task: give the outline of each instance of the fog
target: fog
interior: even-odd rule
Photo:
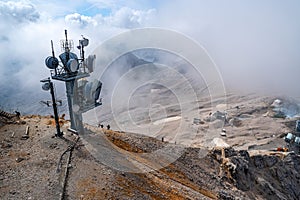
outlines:
[[[258,1],[217,1],[213,0],[163,1],[130,1],[129,3],[110,0],[79,1],[71,5],[57,1],[50,2],[46,4],[36,0],[30,1],[0,1],[0,97],[0,106],[13,109],[18,109],[26,113],[41,111],[41,107],[35,110],[31,107],[22,105],[39,105],[39,101],[50,97],[48,93],[41,90],[40,80],[50,75],[44,64],[44,60],[51,52],[49,40],[53,40],[57,56],[61,52],[59,42],[64,36],[64,30],[68,29],[70,38],[77,44],[82,35],[90,39],[90,45],[87,49],[87,54],[91,52],[104,41],[122,32],[133,28],[154,27],[164,28],[176,31],[187,36],[204,47],[219,69],[226,87],[230,91],[249,93],[258,93],[264,95],[278,95],[299,98],[298,79],[300,72],[300,22],[300,2],[295,0],[285,1],[274,0]],[[59,98],[65,98],[63,84],[56,82]]]
[[[167,4],[159,10],[159,17],[162,21],[162,25],[176,30],[180,30],[204,46],[221,71],[222,76],[228,88],[248,92],[258,92],[269,95],[276,94],[289,95],[300,98],[298,86],[298,75],[300,71],[300,59],[299,55],[300,49],[300,30],[299,15],[300,5],[299,1],[257,1],[173,1]]]

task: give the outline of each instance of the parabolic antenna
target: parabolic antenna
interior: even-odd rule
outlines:
[[[87,59],[86,60],[86,65],[90,73],[92,73],[94,71],[94,67],[95,63],[96,55],[89,55]]]
[[[44,91],[48,91],[50,88],[50,84],[51,83],[47,82],[43,84],[42,87],[42,88]]]
[[[98,80],[94,79],[93,81],[89,82],[85,85],[84,94],[86,98],[90,101],[97,101],[95,100],[99,99],[100,94],[102,87],[102,83]]]
[[[76,54],[71,52],[65,52],[63,53],[62,53],[59,57],[65,68],[66,66],[67,68],[67,64],[70,59],[76,59],[76,60],[78,59]]]
[[[88,46],[89,42],[89,40],[85,38],[82,39],[84,40],[79,40],[80,45],[84,47]]]
[[[46,58],[45,61],[46,66],[50,69],[54,69],[58,67],[59,63],[58,59],[56,57],[50,56]]]
[[[91,94],[92,92],[91,96],[96,102],[97,98],[98,100],[99,98],[102,86],[102,83],[101,82],[97,80],[93,80],[91,90]]]
[[[67,69],[71,72],[76,72],[77,71],[79,67],[79,63],[78,63],[77,59],[70,59],[67,63]]]

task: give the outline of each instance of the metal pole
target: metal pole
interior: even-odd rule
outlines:
[[[50,86],[50,91],[52,98],[52,102],[54,113],[55,120],[56,124],[56,128],[57,132],[56,136],[61,137],[63,135],[61,131],[60,130],[59,119],[57,110],[57,106],[54,92],[54,87],[52,82],[50,81],[49,80]]]
[[[73,94],[74,84],[74,80],[70,80],[72,81],[67,81],[65,82],[66,86],[66,90],[68,103],[69,112],[71,125],[71,129],[76,130],[77,130],[76,127],[76,122],[74,117],[73,108]]]
[[[83,133],[82,115],[80,111],[76,112],[73,111],[74,95],[74,90],[75,80],[71,80],[66,82],[66,89],[68,104],[70,119],[71,124],[70,128],[75,131]]]

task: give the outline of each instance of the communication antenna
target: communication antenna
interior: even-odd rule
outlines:
[[[53,45],[53,41],[51,39],[51,44],[52,56],[55,57],[55,54]]]
[[[47,57],[45,61],[46,66],[50,69],[54,69],[55,74],[57,74],[56,68],[58,67],[59,63],[58,59],[55,56],[53,45],[53,41],[51,39],[51,46],[52,52],[52,56]]]
[[[67,34],[67,30],[65,30],[66,43],[65,43],[66,45],[66,49],[68,49],[68,43]]]
[[[52,79],[61,81],[65,82],[68,104],[70,118],[71,124],[70,130],[75,133],[79,131],[83,130],[82,117],[82,113],[83,113],[103,104],[99,99],[102,85],[101,81],[95,80],[89,84],[88,81],[81,82],[85,84],[78,86],[77,81],[89,77],[93,70],[94,65],[95,55],[87,57],[89,58],[85,60],[85,55],[84,48],[89,45],[89,40],[82,36],[82,40],[79,40],[79,46],[76,47],[80,50],[80,58],[78,58],[76,54],[72,52],[74,46],[73,41],[68,39],[67,30],[65,30],[65,39],[60,41],[62,52],[59,56],[60,62],[55,56],[53,45],[53,41],[51,39],[51,48],[52,56],[47,57],[45,61],[46,66],[50,69],[51,77]],[[52,81],[45,81],[46,79],[41,81],[45,84],[43,84],[42,89],[47,91],[53,87]],[[78,90],[77,98],[74,98],[74,87]],[[88,91],[84,85],[86,84],[91,87]],[[56,108],[57,103],[53,101],[52,104],[54,110],[54,104]],[[86,69],[86,63],[89,63],[87,71]],[[48,106],[52,103],[47,103]]]
[[[57,73],[56,67],[57,68],[59,64],[58,59],[56,59],[54,65],[55,67],[54,66],[55,76]],[[56,58],[55,55],[53,44],[53,42],[51,39],[51,43],[52,57],[55,58]]]
[[[90,41],[86,38],[82,36],[84,35],[81,35],[83,39],[81,40],[79,40],[79,46],[76,47],[80,50],[81,61],[82,60],[84,60],[85,59],[84,54],[84,47],[88,46],[89,42]]]
[[[68,52],[72,51],[74,46],[73,44],[73,40],[68,40],[67,31],[66,29],[65,32],[65,40],[61,40],[61,50],[64,52]]]
[[[53,83],[50,79],[51,78],[49,78],[39,81],[43,83],[42,89],[46,91],[50,90],[50,92],[52,99],[52,106],[54,111],[54,115],[56,126],[57,133],[55,135],[59,137],[60,137],[64,134],[60,131],[59,119],[57,109],[57,103],[54,92],[54,88]],[[47,105],[49,106],[49,104],[47,101]]]

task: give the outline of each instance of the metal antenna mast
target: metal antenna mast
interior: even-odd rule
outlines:
[[[45,79],[40,81],[44,83],[43,88],[45,90],[50,90],[50,92],[52,99],[52,104],[54,112],[54,116],[56,125],[56,129],[57,131],[56,136],[60,137],[64,134],[60,131],[59,119],[57,109],[57,105],[54,92],[54,88],[53,83],[50,79],[50,78]]]
[[[45,61],[46,66],[50,69],[52,79],[61,81],[65,82],[69,113],[71,125],[69,130],[76,133],[83,132],[82,113],[92,109],[103,104],[98,100],[102,85],[100,81],[96,80],[89,82],[83,78],[89,77],[93,71],[95,55],[89,57],[87,62],[84,57],[84,47],[88,45],[89,40],[83,37],[83,39],[79,41],[79,46],[76,47],[80,50],[80,58],[78,58],[76,54],[71,52],[73,48],[73,41],[68,39],[67,30],[65,30],[65,40],[61,40],[61,45],[63,52],[59,56],[62,65],[61,66],[59,60],[55,57],[52,39],[51,42],[52,56],[47,57]],[[46,79],[41,81],[42,82],[49,83],[49,89],[53,88],[53,84],[50,79]],[[55,97],[53,95],[53,108],[56,107]],[[57,108],[55,108],[54,113],[56,116],[57,112]],[[77,81],[82,81],[79,87]],[[86,63],[88,63],[87,67],[89,71],[86,70]],[[75,100],[74,95],[78,96]],[[91,88],[95,88],[93,92]],[[76,94],[73,93],[77,90]],[[58,114],[57,119],[58,121]]]

